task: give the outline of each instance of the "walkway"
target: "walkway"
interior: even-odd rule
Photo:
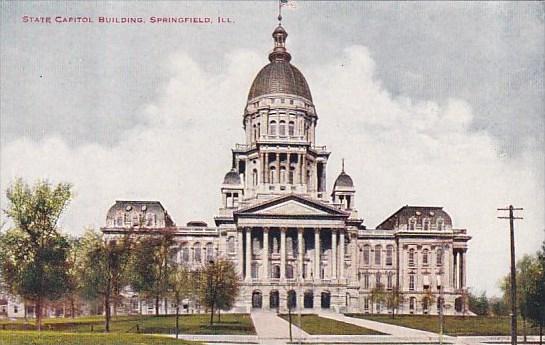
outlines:
[[[273,345],[285,344],[289,339],[289,322],[279,317],[275,312],[257,311],[252,311],[251,316],[260,344]],[[294,324],[292,322],[292,333],[294,341],[300,337],[305,338],[309,336],[306,332],[303,331]]]

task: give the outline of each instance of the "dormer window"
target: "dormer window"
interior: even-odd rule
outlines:
[[[444,222],[443,218],[438,218],[437,221],[437,229],[438,231],[442,231],[444,228]]]
[[[408,229],[412,231],[414,231],[416,226],[416,219],[415,217],[411,217],[409,220]]]
[[[428,231],[430,226],[430,220],[428,218],[424,218],[422,221],[422,227],[424,231]]]

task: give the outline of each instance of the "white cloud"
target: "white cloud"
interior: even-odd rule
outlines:
[[[443,103],[392,96],[375,77],[375,63],[365,47],[355,46],[346,49],[335,61],[324,61],[312,66],[301,66],[310,84],[319,115],[318,144],[326,144],[333,152],[328,170],[330,186],[340,169],[340,159],[345,156],[347,172],[354,178],[357,189],[357,205],[368,226],[372,227],[404,204],[442,205],[452,216],[457,227],[467,227],[472,237],[469,255],[470,274],[469,283],[481,289],[495,290],[497,279],[507,271],[507,224],[496,219],[496,208],[511,203],[525,207],[525,220],[517,225],[519,253],[536,250],[543,238],[543,157],[526,154],[515,160],[499,158],[496,151],[497,143],[485,132],[471,131],[473,116],[471,106],[462,99],[451,99]],[[36,142],[25,139],[16,140],[2,146],[2,192],[16,175],[30,180],[47,177],[53,181],[69,181],[74,183],[77,196],[63,220],[65,229],[79,234],[85,226],[102,226],[108,208],[117,199],[153,199],[162,201],[179,225],[193,219],[204,219],[210,222],[219,205],[219,185],[231,162],[230,147],[243,140],[242,115],[247,92],[253,78],[263,63],[262,54],[239,49],[226,55],[221,62],[225,67],[220,74],[213,74],[183,53],[175,54],[158,65],[172,76],[164,84],[154,104],[142,104],[148,124],[117,133],[114,128],[104,129],[122,138],[116,146],[85,145],[73,148],[60,139],[52,137]]]

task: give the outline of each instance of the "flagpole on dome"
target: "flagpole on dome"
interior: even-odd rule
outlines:
[[[278,18],[277,16],[279,23],[279,25],[281,25],[282,17],[281,13],[282,5],[283,0],[282,2],[282,0],[278,0]]]

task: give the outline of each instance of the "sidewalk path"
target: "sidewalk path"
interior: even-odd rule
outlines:
[[[352,324],[358,326],[374,330],[397,337],[421,338],[432,339],[438,339],[439,335],[435,333],[394,325],[379,322],[366,319],[357,318],[345,316],[346,315],[330,312],[319,312],[318,315],[322,317],[328,318]],[[451,337],[443,337],[452,341]]]
[[[251,316],[260,344],[272,345],[281,344],[285,344],[289,339],[289,323],[285,320],[278,316],[277,316],[275,312],[257,311],[251,313]],[[309,335],[294,324],[292,324],[292,333],[294,341],[300,337],[307,338]]]

